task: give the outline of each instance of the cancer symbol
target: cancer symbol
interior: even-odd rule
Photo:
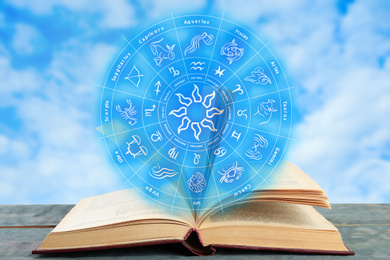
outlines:
[[[233,181],[238,180],[242,175],[243,170],[244,172],[244,168],[242,167],[238,167],[238,164],[236,160],[236,162],[232,164],[234,165],[226,170],[223,170],[222,168],[223,173],[219,172],[222,176],[221,180],[220,178],[220,183],[224,182],[228,183],[232,183]]]

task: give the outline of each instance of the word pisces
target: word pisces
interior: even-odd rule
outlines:
[[[268,83],[271,84],[271,80],[269,78],[264,72],[263,68],[259,67],[256,67],[254,71],[251,72],[251,75],[253,76],[248,76],[243,80],[248,81],[249,81],[253,83],[258,84],[264,85]]]
[[[178,172],[172,169],[165,168],[161,168],[158,163],[158,165],[153,167],[151,171],[149,171],[149,173],[153,178],[157,179],[161,179],[169,177],[171,177],[175,176]]]
[[[254,139],[254,146],[247,151],[246,156],[248,156],[250,159],[259,160],[262,158],[262,154],[258,151],[258,147],[266,148],[268,146],[268,142],[262,135],[256,134],[255,138]]]
[[[175,55],[173,51],[175,46],[175,44],[171,45],[172,46],[166,45],[166,49],[164,49],[161,45],[157,45],[163,40],[163,38],[158,41],[155,41],[150,44],[150,47],[152,52],[156,57],[154,58],[154,62],[155,60],[157,66],[161,66],[161,62],[165,59],[173,60],[175,57]]]
[[[126,100],[127,104],[128,102],[129,108],[125,108],[122,111],[120,105],[117,105],[116,108],[117,111],[120,112],[121,116],[126,120],[128,120],[128,123],[131,125],[133,125],[137,123],[137,119],[133,117],[136,115],[137,111],[135,108],[135,106],[133,106],[131,101],[132,100],[128,99]]]
[[[229,64],[232,64],[233,61],[237,61],[238,60],[243,56],[244,52],[244,48],[239,48],[237,42],[236,44],[235,39],[233,39],[232,42],[226,43],[226,44],[222,46],[220,53],[222,55],[226,55],[228,60],[229,60]]]
[[[204,33],[197,35],[192,39],[190,45],[184,50],[185,57],[187,53],[192,53],[199,49],[200,45],[200,41],[202,41],[207,45],[211,45],[213,41],[214,37],[212,34],[207,34],[205,31]]]
[[[258,114],[259,115],[262,117],[263,117],[263,122],[259,123],[259,125],[264,124],[269,122],[272,117],[272,113],[275,112],[277,112],[277,110],[273,108],[273,105],[275,101],[272,99],[268,99],[268,101],[259,103],[257,111],[254,115],[254,116]]]

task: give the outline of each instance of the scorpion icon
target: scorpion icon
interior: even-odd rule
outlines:
[[[133,106],[131,101],[132,100],[128,99],[126,101],[129,106],[128,108],[124,108],[124,110],[121,109],[120,105],[117,105],[116,108],[117,111],[120,112],[121,116],[126,120],[128,120],[128,122],[130,125],[134,125],[137,123],[137,119],[133,117],[136,115],[137,111],[135,108],[135,106]]]

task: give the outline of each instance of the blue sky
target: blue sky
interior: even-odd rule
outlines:
[[[134,36],[153,23],[177,14],[211,13],[221,15],[249,27],[255,33],[271,42],[269,46],[283,63],[295,92],[296,116],[295,141],[291,145],[287,158],[306,172],[323,187],[332,202],[390,202],[390,21],[390,1],[385,1],[250,1],[142,1],[72,1],[68,0],[46,1],[11,0],[0,2],[0,204],[59,203],[75,203],[84,197],[108,192],[128,187],[113,167],[96,132],[99,90],[94,84],[102,84],[109,68],[116,56],[125,45],[122,35],[134,32]]]

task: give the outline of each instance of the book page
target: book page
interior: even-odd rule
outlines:
[[[169,207],[166,207],[142,198],[138,191],[134,189],[129,189],[83,199],[75,206],[57,226],[52,232],[59,232],[76,230],[96,227],[114,224],[129,221],[156,220],[160,221],[165,220],[182,222],[192,226],[193,218],[190,211],[170,211]]]
[[[287,161],[283,161],[279,168],[273,173],[272,178],[270,182],[270,190],[277,189],[287,190],[291,189],[314,190],[318,190],[322,191],[322,188],[306,174],[295,165]]]
[[[199,229],[202,229],[225,226],[256,225],[267,226],[286,227],[312,229],[338,230],[311,206],[300,205],[296,204],[272,202],[250,202],[232,206],[223,211],[219,211],[206,218]]]

